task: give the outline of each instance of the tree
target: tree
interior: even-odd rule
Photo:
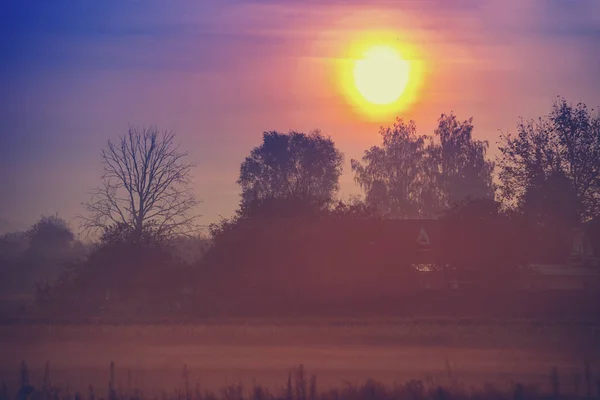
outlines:
[[[465,273],[470,275],[471,279],[476,279],[481,286],[488,289],[505,289],[511,287],[518,279],[522,270],[522,265],[527,262],[527,249],[532,246],[531,240],[527,240],[528,234],[513,216],[502,211],[500,203],[492,199],[486,198],[467,198],[443,213],[441,222],[452,229],[452,234],[446,237],[442,246],[442,251],[447,262],[446,268],[449,273],[459,275]]]
[[[74,241],[74,235],[66,221],[57,215],[51,216],[43,216],[23,234],[8,235],[0,240],[0,264],[7,275],[5,284],[14,292],[27,293],[32,290],[36,282],[53,280],[62,273],[65,264],[82,256],[83,252],[80,247],[80,243]]]
[[[185,162],[186,152],[181,151],[175,141],[175,134],[169,131],[159,132],[156,127],[142,129],[130,127],[127,134],[119,138],[117,143],[110,141],[101,154],[103,169],[101,185],[93,191],[91,199],[85,206],[88,215],[81,216],[84,229],[112,238],[119,237],[137,243],[147,239],[162,241],[170,241],[178,235],[193,233],[196,229],[196,215],[191,215],[192,210],[198,203],[190,187],[192,164]]]
[[[473,123],[473,118],[460,122],[453,113],[448,115],[442,114],[438,121],[438,126],[434,133],[435,137],[439,139],[439,145],[432,148],[439,158],[440,169],[439,167],[440,177],[439,182],[441,193],[444,197],[441,201],[445,209],[459,204],[468,198],[493,200],[494,196],[494,188],[492,176],[494,168],[494,163],[486,159],[486,153],[489,146],[487,141],[481,141],[472,139]]]
[[[28,241],[26,233],[22,232],[13,232],[0,235],[0,292],[7,293],[13,289],[15,278],[21,273],[16,268],[17,265],[20,259],[27,249]]]
[[[448,209],[442,213],[441,217],[445,219],[451,219],[457,221],[480,221],[487,220],[491,218],[497,218],[500,214],[500,204],[492,199],[483,198],[477,199],[468,198]]]
[[[532,182],[523,195],[521,210],[524,215],[527,219],[543,226],[548,226],[560,228],[565,228],[577,226],[579,222],[579,217],[581,213],[581,205],[573,186],[571,182],[562,171],[557,171],[552,173],[547,177],[540,176],[538,180]]]
[[[415,121],[406,122],[399,117],[391,127],[380,127],[380,133],[383,143],[381,147],[375,146],[365,152],[361,162],[353,159],[351,163],[352,169],[355,173],[355,181],[365,192],[367,204],[376,208],[381,215],[404,218],[420,217],[432,214],[437,205],[433,203],[435,187],[430,180],[433,176],[432,171],[427,171],[431,164],[429,160],[428,143],[431,143],[431,137],[417,134]]]
[[[69,247],[74,239],[74,234],[64,219],[61,218],[57,215],[53,216],[42,216],[39,221],[30,228],[26,233],[30,247],[59,250],[64,249]]]
[[[509,134],[501,136],[499,164],[500,168],[501,194],[506,207],[511,207],[530,214],[547,216],[550,209],[563,214],[566,206],[575,213],[578,221],[586,221],[600,214],[600,135],[600,115],[593,116],[593,110],[589,110],[585,104],[579,103],[575,106],[568,104],[564,98],[559,97],[555,102],[550,113],[534,121],[521,121],[517,127],[516,137]],[[550,199],[557,196],[562,198]]]
[[[469,197],[476,198],[493,198],[492,176],[493,164],[486,159],[487,142],[472,139],[472,119],[461,122],[452,114],[448,115],[442,114],[438,121],[438,126],[433,135],[419,135],[414,120],[407,123],[399,117],[391,127],[381,128],[382,146],[375,146],[365,152],[362,161],[352,160],[352,169],[355,173],[355,180],[365,192],[367,203],[377,208],[382,215],[399,218],[413,218],[432,217]]]
[[[373,206],[366,203],[363,199],[355,195],[349,197],[347,201],[339,200],[330,213],[331,216],[344,219],[358,218],[367,219],[375,219],[379,217],[376,210]]]
[[[586,233],[589,238],[590,243],[592,252],[596,257],[600,257],[600,217],[597,217],[587,222],[586,227]]]
[[[271,131],[263,133],[263,144],[254,148],[241,165],[238,183],[242,187],[241,214],[248,214],[260,209],[271,215],[274,215],[274,208],[280,208],[279,213],[299,213],[310,210],[322,210],[330,206],[339,187],[338,180],[342,172],[343,156],[330,138],[326,138],[318,130],[308,134],[292,131],[286,134]]]
[[[114,242],[95,247],[84,259],[75,260],[67,264],[56,280],[40,282],[37,286],[36,302],[42,311],[64,315],[72,314],[95,315],[99,313],[123,312],[154,312],[159,305],[172,301],[166,294],[181,288],[172,286],[173,280],[184,267],[169,246],[151,244],[144,246],[143,250],[126,242]]]

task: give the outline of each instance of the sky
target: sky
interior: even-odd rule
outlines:
[[[0,189],[0,226],[23,228],[43,215],[59,214],[77,228],[75,218],[101,177],[100,151],[108,141],[126,133],[130,125],[151,126],[173,131],[195,165],[193,190],[202,202],[197,211],[204,226],[234,213],[239,201],[238,175],[240,163],[261,140],[263,131],[309,131],[317,128],[332,138],[346,157],[340,197],[359,192],[350,170],[350,158],[360,158],[366,149],[379,143],[378,127],[391,124],[396,116],[415,120],[421,133],[432,133],[439,115],[453,111],[461,119],[474,118],[476,138],[489,140],[493,156],[500,133],[514,132],[520,117],[533,118],[548,113],[557,94],[597,109],[600,99],[600,0],[330,0],[326,1],[260,0],[3,0],[0,5]],[[375,45],[381,42],[394,43],[406,59],[418,67],[419,80],[401,108],[385,115],[371,115],[349,100],[340,82],[357,45]]]

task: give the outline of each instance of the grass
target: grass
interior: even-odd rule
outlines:
[[[7,346],[19,345],[10,362],[4,365],[4,378],[12,377],[0,386],[0,400],[275,400],[306,400],[497,399],[600,399],[600,379],[595,378],[589,363],[580,369],[579,360],[590,356],[595,370],[598,366],[591,349],[597,349],[598,337],[593,337],[593,325],[582,323],[544,323],[537,321],[528,321],[424,319],[337,319],[291,320],[273,319],[204,321],[200,324],[126,324],[122,325],[66,324],[0,325],[0,341]],[[517,350],[523,362],[523,350],[535,346],[548,346],[538,354],[548,354],[559,349],[568,355],[571,345],[580,345],[590,351],[577,353],[569,366],[555,357],[550,361],[544,361],[535,380],[537,385],[511,383],[501,386],[487,385],[472,387],[460,382],[457,376],[466,366],[447,362],[447,377],[429,378],[396,385],[384,385],[372,379],[360,384],[353,383],[334,389],[327,385],[327,376],[319,370],[319,380],[299,366],[284,380],[286,367],[298,360],[314,366],[337,359],[328,354],[314,362],[302,355],[289,357],[279,371],[285,371],[268,382],[275,385],[282,379],[281,386],[262,386],[245,379],[246,385],[229,385],[217,391],[220,382],[214,378],[207,381],[213,391],[191,382],[189,368],[183,367],[180,386],[160,392],[162,387],[168,388],[177,385],[180,365],[187,361],[194,371],[198,360],[188,350],[196,345],[233,344],[241,346],[260,342],[268,345],[285,344],[318,344],[324,347],[349,344],[382,345],[378,350],[383,358],[387,357],[386,345],[422,343],[447,346],[491,346],[503,350],[511,346],[524,346]],[[162,370],[152,375],[154,391],[150,394],[139,389],[139,380],[132,380],[129,370],[125,380],[122,367],[116,381],[114,363],[106,370],[109,360],[116,360],[121,364],[131,362],[132,356],[123,361],[117,351],[108,355],[93,352],[94,344],[111,342],[100,349],[127,349],[139,343],[139,354],[146,355],[162,344],[191,347],[179,349],[186,357],[172,356],[178,360],[166,373]],[[35,381],[25,363],[21,368],[20,381],[13,375],[20,360],[24,357],[41,367],[47,358],[64,362],[71,354],[96,362],[94,376],[75,374],[60,380],[61,368],[53,368],[53,380],[63,382],[58,386],[52,384],[48,363],[42,375],[35,367]],[[510,377],[523,383],[529,370],[519,364],[519,370]],[[501,381],[498,370],[494,370],[476,383],[486,380]],[[376,371],[370,363],[360,381]],[[398,378],[395,371],[389,380],[379,373],[377,377],[389,383]],[[43,345],[56,350],[50,355],[41,355]],[[63,348],[66,343],[78,343],[70,353]],[[255,373],[256,359],[249,358],[252,377]],[[411,377],[416,364],[406,364],[411,373],[402,377]],[[562,370],[546,370],[545,365],[558,365]],[[95,387],[80,386],[91,381],[95,382]],[[262,350],[251,357],[265,356]],[[354,362],[352,358],[344,358],[348,365]],[[149,363],[147,356],[143,362],[144,369]],[[67,382],[78,388],[74,391]],[[428,373],[417,372],[417,377]]]
[[[488,383],[480,388],[466,387],[452,376],[452,372],[448,363],[448,373],[452,383],[444,386],[432,380],[414,380],[392,386],[386,386],[371,379],[362,384],[347,384],[340,388],[318,391],[316,375],[308,375],[302,364],[290,372],[287,380],[282,387],[274,391],[257,384],[250,388],[245,388],[240,384],[227,386],[216,392],[203,390],[199,385],[191,386],[187,367],[184,366],[179,387],[149,397],[141,391],[131,386],[132,381],[128,380],[126,387],[117,387],[115,380],[115,364],[111,362],[108,377],[108,383],[106,389],[98,389],[90,386],[86,393],[74,392],[67,388],[56,387],[51,383],[49,366],[47,362],[42,380],[34,384],[31,380],[27,364],[23,362],[20,369],[19,381],[15,391],[11,392],[6,383],[2,382],[0,389],[0,400],[187,400],[401,400],[405,399],[416,400],[501,400],[506,399],[521,400],[530,399],[541,400],[600,399],[600,376],[595,382],[595,389],[589,364],[584,365],[583,380],[576,381],[570,392],[563,392],[563,386],[556,368],[551,369],[548,389],[516,383],[507,389],[499,389]]]

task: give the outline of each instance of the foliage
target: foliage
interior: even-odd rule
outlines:
[[[547,177],[539,177],[537,181],[533,181],[530,186],[526,189],[522,200],[521,211],[530,221],[551,228],[565,229],[579,225],[582,205],[577,195],[571,182],[562,171],[553,172]]]
[[[177,258],[190,265],[198,262],[201,260],[212,245],[211,239],[203,235],[196,235],[194,236],[181,236],[175,239],[172,244],[173,248],[173,251]]]
[[[61,248],[68,247],[74,239],[74,235],[72,231],[68,226],[65,220],[56,215],[54,216],[42,216],[40,220],[29,229],[26,234],[29,242],[29,246],[40,248]]]
[[[443,221],[452,225],[452,234],[447,234],[443,251],[449,267],[459,279],[471,281],[476,284],[489,289],[500,289],[514,286],[518,279],[522,278],[522,268],[527,262],[526,246],[533,245],[526,238],[529,232],[522,227],[510,214],[503,213],[499,203],[490,199],[476,199],[468,198],[445,212],[442,216]]]
[[[61,272],[65,264],[83,256],[84,248],[80,242],[74,240],[74,235],[65,220],[57,216],[43,216],[31,227],[25,233],[16,233],[4,235],[0,240],[0,260],[2,279],[7,291],[28,294],[32,293],[37,282],[55,279]]]
[[[432,139],[425,135],[417,135],[415,121],[406,122],[398,117],[393,126],[379,129],[383,143],[381,147],[375,146],[366,151],[362,159],[362,163],[356,160],[351,161],[352,169],[355,173],[355,181],[366,193],[366,202],[370,205],[377,208],[381,215],[406,218],[432,215],[439,205],[434,202],[435,196],[433,183],[429,180],[434,176],[429,169],[431,165],[428,147]]]
[[[590,240],[590,244],[592,248],[592,250],[596,255],[600,255],[600,216],[588,222],[585,227]]]
[[[593,116],[593,110],[589,110],[585,104],[580,103],[574,106],[559,97],[554,104],[550,113],[536,121],[520,121],[515,136],[508,134],[501,137],[499,162],[502,200],[510,207],[514,207],[529,214],[533,211],[533,217],[539,221],[550,213],[560,214],[568,207],[569,212],[576,212],[579,221],[584,221],[600,214],[600,135],[600,116]],[[557,217],[561,219],[571,219],[569,215]],[[571,185],[565,185],[565,178]],[[538,206],[542,209],[540,214]]]
[[[109,242],[99,245],[83,259],[69,264],[66,269],[54,283],[46,282],[38,286],[36,300],[39,307],[46,312],[92,315],[109,312],[118,313],[133,313],[146,312],[172,306],[181,292],[185,281],[180,279],[182,271],[186,269],[186,264],[178,257],[172,247],[162,245],[125,242]]]
[[[456,204],[444,212],[441,217],[454,220],[469,221],[480,220],[478,221],[488,220],[499,216],[501,207],[500,203],[490,199],[474,199],[469,197]]]
[[[325,209],[331,204],[339,187],[338,179],[342,172],[343,156],[330,138],[326,138],[318,130],[308,134],[292,131],[286,134],[271,131],[263,133],[263,144],[254,148],[241,165],[238,183],[242,189],[240,212],[244,214],[264,214],[260,210],[271,209],[274,204],[280,206],[275,212],[287,214],[292,213],[291,209],[299,213]]]
[[[112,238],[116,236],[121,240],[123,235],[129,235],[134,242],[140,242],[150,238],[159,241],[170,240],[178,235],[192,233],[196,230],[195,222],[197,216],[189,214],[198,204],[190,187],[192,164],[185,162],[186,152],[181,151],[175,141],[175,134],[167,131],[159,132],[157,128],[140,129],[131,127],[126,135],[119,138],[117,144],[109,140],[106,148],[101,153],[103,169],[101,186],[94,190],[91,200],[85,205],[87,215],[80,216],[84,229]]]
[[[414,121],[406,122],[399,117],[391,127],[381,128],[382,146],[375,146],[365,152],[362,161],[352,160],[352,169],[355,173],[355,181],[365,191],[367,204],[377,208],[382,215],[397,218],[413,218],[432,217],[468,197],[485,198],[493,198],[492,176],[493,164],[485,159],[487,142],[473,140],[472,135],[472,119],[460,123],[453,114],[447,115],[443,114],[438,121],[438,126],[433,136],[419,135]]]
[[[364,200],[357,196],[350,196],[347,201],[339,200],[330,212],[331,216],[341,218],[361,218],[374,219],[379,218],[377,210],[373,205],[369,204]]]
[[[593,382],[594,376],[586,375],[585,390],[580,391],[579,384],[573,390],[559,386],[560,378],[556,368],[551,369],[549,390],[542,390],[539,386],[516,383],[507,388],[498,388],[486,382],[481,388],[472,387],[468,388],[452,375],[451,368],[447,360],[449,382],[443,382],[439,379],[414,380],[389,386],[370,378],[360,384],[348,382],[341,388],[332,387],[319,391],[317,376],[308,374],[302,364],[290,370],[285,384],[276,392],[255,383],[251,389],[247,390],[239,383],[222,388],[218,394],[211,391],[201,390],[199,386],[191,387],[189,372],[186,366],[183,367],[182,380],[181,384],[171,392],[161,390],[161,398],[165,400],[334,400],[342,399],[361,400],[390,400],[407,399],[430,400],[450,399],[461,400],[521,400],[525,399],[542,400],[551,400],[563,398],[575,400],[592,398],[594,382],[600,388],[600,378]],[[103,397],[90,386],[87,394],[74,393],[68,388],[62,388],[51,383],[49,364],[46,364],[43,381],[35,387],[31,381],[28,366],[23,361],[19,373],[19,384],[15,395],[4,384],[1,392],[2,400],[7,400],[12,397],[21,400],[29,399],[50,400],[92,400]],[[129,399],[146,400],[157,396],[146,396],[139,388],[127,387],[117,387],[114,374],[115,364],[111,360],[109,377],[107,398],[111,400],[124,400]]]
[[[23,253],[27,250],[27,237],[25,233],[21,232],[11,233],[3,234],[0,238],[0,290],[5,293],[15,290],[16,266]]]
[[[476,140],[472,138],[473,124],[473,118],[460,122],[453,113],[448,115],[442,114],[438,121],[438,126],[434,133],[439,142],[432,150],[436,154],[439,165],[439,184],[441,192],[444,197],[442,207],[447,208],[456,205],[469,198],[490,200],[494,198],[494,186],[492,182],[492,176],[494,164],[485,158],[489,142]]]

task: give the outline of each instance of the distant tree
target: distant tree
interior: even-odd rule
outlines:
[[[460,122],[454,114],[447,115],[443,114],[438,121],[438,126],[433,136],[419,135],[414,121],[406,122],[399,117],[391,127],[381,128],[382,146],[375,146],[365,152],[362,161],[352,160],[352,169],[355,173],[355,180],[365,192],[367,204],[377,208],[382,215],[399,218],[411,218],[432,217],[469,197],[476,198],[493,198],[492,170],[494,165],[486,159],[487,142],[472,139],[472,119]]]
[[[451,274],[469,274],[471,279],[475,279],[480,286],[489,289],[507,289],[517,282],[523,269],[523,264],[532,260],[527,260],[527,249],[533,245],[528,237],[528,232],[523,230],[513,215],[503,212],[500,202],[487,198],[467,198],[442,214],[442,223],[452,228],[453,234],[445,238],[442,248],[444,258],[448,263],[445,268]]]
[[[36,303],[42,311],[63,315],[78,314],[87,316],[102,313],[137,314],[154,312],[172,301],[174,292],[180,291],[181,287],[173,287],[171,279],[180,272],[183,266],[169,246],[151,244],[145,245],[143,251],[127,242],[112,242],[96,246],[85,258],[67,263],[61,274],[54,281],[42,281],[36,287]]]
[[[156,127],[142,129],[131,127],[126,135],[119,138],[118,142],[109,141],[107,146],[101,153],[103,169],[101,186],[95,189],[89,202],[85,205],[86,215],[81,216],[82,224],[86,230],[104,235],[106,239],[125,238],[135,243],[149,238],[160,241],[171,240],[179,235],[192,233],[196,231],[195,221],[197,216],[190,214],[198,203],[190,187],[192,164],[185,161],[187,153],[182,151],[175,142],[175,134],[168,131],[159,132]]]
[[[7,235],[0,242],[0,262],[3,272],[8,275],[5,282],[8,291],[21,294],[30,294],[34,287],[36,282],[52,280],[61,274],[65,264],[83,255],[78,243],[74,239],[74,235],[66,221],[55,214],[54,216],[42,216],[35,224],[22,234]]]
[[[433,132],[439,143],[431,149],[437,154],[440,174],[439,183],[443,198],[442,202],[445,209],[459,204],[468,198],[493,200],[494,196],[494,188],[492,176],[494,168],[494,164],[486,158],[486,153],[489,146],[487,141],[474,140],[472,136],[473,128],[473,118],[460,122],[453,113],[448,115],[442,114],[438,121],[438,128]]]
[[[56,215],[54,216],[42,216],[39,221],[34,224],[26,233],[30,247],[59,250],[64,249],[70,246],[73,241],[75,236],[65,220]]]
[[[326,138],[318,130],[308,134],[292,131],[286,134],[271,131],[263,133],[263,143],[254,149],[241,165],[238,183],[243,191],[240,210],[242,214],[249,214],[261,209],[272,215],[277,212],[301,213],[308,210],[321,210],[330,206],[339,187],[338,180],[342,172],[343,156],[330,138]]]
[[[0,291],[3,293],[7,293],[11,291],[15,280],[19,274],[16,266],[22,256],[27,249],[28,244],[27,235],[23,232],[13,232],[0,235]]]
[[[4,260],[0,264],[0,266],[5,267],[8,263],[4,261],[9,259],[13,260],[17,258],[22,253],[26,250],[28,245],[28,240],[26,232],[13,232],[11,233],[6,233],[0,236],[0,260]]]
[[[550,113],[536,121],[520,121],[515,136],[509,134],[501,136],[499,164],[502,199],[506,207],[513,207],[537,219],[549,218],[549,213],[555,213],[554,219],[572,221],[574,212],[577,221],[585,221],[600,214],[600,144],[600,116],[596,115],[584,104],[580,103],[575,106],[568,104],[564,98],[559,97],[554,104]]]
[[[500,214],[500,204],[494,200],[486,198],[475,199],[471,198],[467,198],[442,213],[442,217],[447,219],[458,220],[479,221],[497,218]]]
[[[175,239],[173,243],[174,248],[174,252],[177,256],[180,259],[184,262],[191,265],[201,260],[211,246],[211,240],[203,235],[197,235],[193,236],[182,236]]]
[[[340,200],[330,212],[331,216],[342,218],[378,218],[379,216],[376,209],[358,196],[352,196],[346,201]]]
[[[375,146],[365,152],[361,162],[353,159],[351,163],[352,169],[355,173],[355,181],[365,192],[367,204],[376,208],[381,215],[404,218],[417,217],[432,215],[439,205],[434,202],[437,197],[435,184],[430,180],[435,179],[434,171],[429,170],[431,165],[428,147],[431,143],[431,137],[424,135],[418,135],[414,121],[406,123],[402,118],[398,118],[392,126],[380,129],[380,134],[383,142],[381,147]]]
[[[600,216],[588,221],[586,228],[586,232],[592,249],[592,251],[595,256],[600,258]]]
[[[536,223],[544,226],[565,227],[573,227],[579,224],[582,206],[573,186],[571,182],[562,171],[556,171],[545,177],[541,176],[528,187],[525,192],[522,199],[521,210],[528,219]]]

